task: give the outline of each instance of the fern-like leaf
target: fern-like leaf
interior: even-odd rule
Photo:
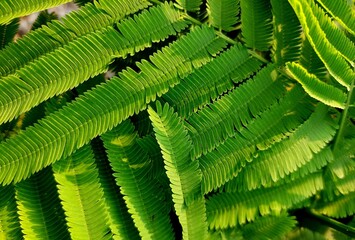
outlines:
[[[4,94],[0,99],[0,110],[3,114],[1,115],[0,122],[4,122],[13,118],[35,106],[41,102],[53,96],[64,92],[76,86],[91,77],[103,72],[107,69],[107,65],[111,62],[114,56],[125,56],[129,53],[133,53],[151,45],[151,41],[156,42],[178,31],[187,26],[182,18],[169,4],[165,4],[159,7],[153,8],[149,11],[145,11],[134,19],[124,21],[117,26],[119,32],[110,27],[101,32],[96,32],[83,37],[52,53],[17,71],[15,75],[11,75],[0,80],[0,90],[4,90]],[[158,19],[156,27],[146,23],[149,18]],[[144,28],[144,31],[137,31]]]
[[[209,198],[206,203],[207,211],[207,219],[210,228],[214,228],[218,229],[222,228],[235,227],[238,223],[242,224],[248,221],[253,221],[259,214],[262,216],[272,213],[279,213],[283,210],[291,208],[294,205],[307,199],[323,188],[323,182],[322,173],[316,173],[307,176],[307,177],[294,181],[292,183],[270,188],[263,188],[245,192],[226,192],[217,194]]]
[[[91,238],[96,239],[108,239],[110,236],[107,224],[107,218],[103,200],[103,192],[100,186],[98,175],[98,170],[96,167],[92,150],[89,145],[86,145],[67,158],[64,158],[53,165],[53,171],[62,205],[66,215],[66,221],[69,228],[70,235],[72,239],[87,239]]]
[[[257,218],[254,222],[244,225],[242,229],[244,239],[256,240],[279,239],[287,233],[292,230],[295,226],[297,222],[294,217],[291,217],[284,213],[282,213],[278,216],[268,216]]]
[[[184,9],[186,11],[195,12],[193,11],[198,11],[200,8],[201,3],[202,5],[202,0],[176,0],[176,4],[177,3],[179,8]]]
[[[261,51],[266,51],[270,47],[272,38],[272,17],[270,1],[268,0],[240,0],[241,14],[241,21],[242,27],[241,27],[243,38],[246,44],[250,48],[255,49]]]
[[[187,120],[188,124],[187,126],[193,142],[194,143],[192,155],[195,158],[206,152],[210,151],[228,136],[235,135],[235,129],[240,130],[245,125],[254,117],[271,105],[276,99],[281,97],[284,92],[284,88],[273,65],[271,65],[258,72],[254,79],[248,81],[228,94],[224,96],[217,101],[205,107],[196,113],[192,114]],[[260,96],[264,96],[262,100]]]
[[[0,25],[0,50],[4,48],[5,46],[13,41],[16,34],[18,30],[19,24],[19,20],[17,19],[15,19],[13,20],[7,24],[4,24]]]
[[[0,238],[5,240],[10,239],[23,239],[23,235],[21,232],[19,217],[17,212],[18,210],[16,205],[15,194],[14,186],[10,185],[11,186],[0,186]]]
[[[28,15],[32,13],[63,4],[72,1],[70,0],[34,0],[30,2],[29,1],[25,1],[7,0],[8,1],[4,1],[0,2],[0,24],[5,24],[15,18]]]
[[[347,99],[346,93],[340,89],[324,82],[318,79],[315,75],[308,73],[306,69],[302,65],[295,63],[287,63],[287,69],[294,79],[301,83],[301,84],[307,93],[314,98],[322,102],[327,105],[334,107],[341,108],[341,109],[345,108],[345,103]]]
[[[105,132],[118,124],[130,116],[146,108],[146,104],[156,99],[156,96],[167,92],[169,87],[179,83],[180,77],[184,77],[203,64],[210,60],[211,56],[220,51],[227,43],[217,36],[212,28],[203,27],[197,28],[188,35],[151,57],[152,64],[145,60],[139,66],[141,72],[137,73],[131,69],[122,73],[120,78],[114,78],[85,94],[72,103],[55,113],[45,118],[33,127],[29,127],[22,133],[0,145],[0,183],[7,184],[20,181],[37,171],[62,158],[67,156],[85,144],[91,139]]]
[[[336,20],[352,34],[355,35],[355,22],[353,21],[354,17],[354,12],[350,2],[345,0],[338,1],[328,0],[317,0]]]
[[[308,40],[322,61],[323,61],[329,72],[336,80],[338,82],[349,89],[351,83],[355,77],[355,73],[351,70],[349,65],[340,53],[328,38],[327,33],[331,36],[337,36],[331,28],[331,26],[327,25],[322,28],[322,21],[326,21],[324,18],[328,16],[317,14],[317,7],[313,2],[309,2],[305,0],[289,0],[289,1],[296,13],[301,23],[306,36]],[[354,52],[352,45],[350,51]],[[335,41],[339,40],[334,38],[334,42]]]
[[[173,88],[167,93],[163,97],[170,105],[175,107],[180,116],[185,117],[191,116],[192,112],[196,111],[204,105],[215,99],[221,94],[231,89],[238,83],[249,76],[260,68],[261,62],[249,55],[247,49],[239,44],[237,44],[221,54],[209,63],[182,80],[180,84]]]
[[[132,217],[129,213],[120,190],[116,183],[113,175],[114,173],[109,163],[108,158],[106,154],[106,151],[100,138],[96,138],[91,141],[91,145],[94,153],[95,158],[95,162],[97,166],[99,173],[99,179],[101,187],[103,191],[104,204],[108,218],[108,224],[112,233],[113,239],[133,239],[131,240],[139,239],[139,234],[137,229],[134,225]]]
[[[355,212],[355,192],[350,193],[345,195],[341,195],[329,202],[319,203],[317,207],[316,208],[317,211],[328,216],[338,218],[342,218],[353,215]]]
[[[207,6],[208,20],[211,25],[221,30],[228,31],[232,31],[233,27],[237,22],[239,20],[237,16],[238,15],[240,10],[239,5],[239,0],[208,0],[207,2]]]
[[[169,205],[164,197],[163,189],[159,183],[154,177],[151,172],[152,166],[151,160],[145,151],[142,150],[136,142],[137,134],[134,130],[132,123],[127,120],[122,123],[112,130],[102,135],[105,147],[107,150],[109,160],[112,167],[117,185],[120,186],[121,192],[126,203],[129,213],[130,213],[142,239],[174,239],[173,231],[168,214],[170,210]]]
[[[169,179],[172,192],[172,196],[176,213],[182,226],[184,239],[205,239],[207,232],[205,201],[201,191],[201,181],[202,175],[197,161],[192,161],[190,157],[191,146],[191,142],[181,120],[168,104],[162,105],[157,101],[156,108],[156,112],[151,108],[148,109],[157,140],[160,146],[164,160],[166,172]]]
[[[19,217],[22,230],[25,239],[65,239],[69,238],[69,232],[67,231],[67,227],[64,221],[64,212],[60,204],[55,181],[54,180],[52,168],[46,168],[25,181],[20,183],[15,186],[16,192],[16,197]]]
[[[273,61],[278,65],[282,65],[288,61],[294,61],[298,59],[300,55],[301,47],[302,33],[302,29],[296,15],[287,0],[271,0],[272,12],[274,17],[273,28],[274,36],[272,52],[272,57]]]
[[[88,4],[77,11],[74,11],[68,14],[59,21],[52,21],[46,26],[30,32],[22,38],[11,44],[0,52],[0,76],[4,76],[13,73],[18,69],[41,56],[67,44],[72,41],[91,32],[104,29],[128,15],[136,12],[141,9],[146,8],[150,4],[145,0],[111,0],[109,1],[100,1],[101,4]],[[110,9],[117,9],[110,15],[107,14]]]

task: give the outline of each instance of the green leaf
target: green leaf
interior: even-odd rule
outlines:
[[[240,0],[241,14],[241,21],[242,27],[241,27],[243,38],[245,42],[247,47],[261,51],[267,51],[271,45],[272,39],[272,17],[270,1],[268,0]]]
[[[70,235],[72,239],[87,239],[91,238],[96,239],[110,239],[109,230],[107,223],[107,217],[104,204],[103,191],[100,185],[98,177],[98,170],[95,163],[92,150],[89,145],[86,145],[69,157],[62,159],[53,165],[54,178],[56,179],[59,196],[66,216],[66,221],[69,228]]]
[[[201,3],[202,5],[202,0],[176,0],[176,2],[178,5],[178,7],[183,9],[187,11],[192,11],[190,12],[198,11],[200,8]]]
[[[169,179],[172,192],[172,196],[176,213],[182,227],[184,239],[205,239],[207,232],[205,201],[201,191],[201,181],[202,175],[197,162],[190,159],[191,142],[181,120],[168,104],[162,106],[158,100],[156,107],[156,113],[152,108],[148,108],[148,112],[153,125],[155,135],[161,149],[164,160],[166,172]]]
[[[347,99],[346,93],[342,90],[338,88],[324,82],[318,79],[315,75],[308,73],[306,68],[299,64],[295,63],[288,63],[286,64],[288,72],[292,75],[292,77],[296,80],[301,83],[306,92],[312,97],[322,102],[327,105],[343,109],[345,108],[345,103]]]
[[[72,1],[70,0],[32,0],[31,2],[27,1],[7,0],[5,1],[1,1],[0,4],[0,24],[5,24],[9,22],[13,19],[19,17],[28,15],[32,13],[37,12],[42,10],[60,5]]]
[[[239,0],[207,0],[207,11],[209,24],[221,30],[227,31],[231,31],[232,30],[234,25],[238,22],[238,15],[240,10],[239,5]]]
[[[127,120],[122,123],[112,130],[102,135],[104,143],[117,185],[119,186],[129,212],[130,213],[142,239],[174,239],[174,235],[171,223],[169,217],[170,206],[164,198],[164,190],[158,181],[152,174],[152,161],[144,150],[136,143],[137,134],[134,130],[133,124]]]
[[[14,38],[18,31],[19,25],[19,20],[17,19],[15,19],[13,20],[7,24],[0,24],[0,49],[2,49],[10,43],[13,42]]]

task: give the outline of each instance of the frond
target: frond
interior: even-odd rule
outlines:
[[[53,172],[51,168],[47,168],[37,173],[30,178],[15,185],[17,205],[22,231],[25,239],[65,239],[69,238],[69,232],[67,231],[67,227],[64,221],[64,212],[61,207],[57,192],[56,183],[53,176]]]
[[[23,239],[23,235],[21,232],[20,223],[17,211],[17,207],[16,203],[15,196],[14,186],[10,185],[11,186],[0,186],[0,239]]]
[[[242,229],[244,239],[256,240],[279,239],[292,230],[296,226],[297,222],[295,218],[284,213],[279,214],[281,215],[273,216],[268,216],[257,218],[254,222],[244,225]]]
[[[232,89],[234,84],[242,81],[260,68],[261,62],[259,61],[248,53],[247,49],[240,44],[237,44],[224,52],[207,64],[182,80],[180,84],[173,88],[163,95],[163,99],[167,101],[172,106],[176,109],[180,116],[187,117],[212,100],[217,98],[221,94]]]
[[[247,47],[261,51],[266,51],[270,47],[272,39],[272,17],[270,1],[268,0],[240,0],[241,14],[241,21],[242,27],[241,27],[243,38]]]
[[[205,201],[201,191],[201,181],[202,175],[197,162],[190,159],[191,141],[188,136],[187,132],[181,120],[178,116],[168,104],[162,106],[158,100],[156,107],[156,113],[152,108],[148,108],[148,112],[153,125],[153,128],[163,156],[165,165],[166,173],[170,181],[170,187],[172,191],[172,197],[176,213],[182,226],[184,239],[205,239],[207,232]]]
[[[238,22],[238,15],[240,11],[239,4],[239,0],[207,0],[207,4],[208,22],[213,26],[221,30],[227,31],[227,32],[232,30],[234,25]]]
[[[67,44],[91,32],[104,29],[128,15],[136,12],[141,9],[146,8],[150,4],[145,0],[110,0],[103,3],[105,1],[99,1],[103,4],[100,5],[96,3],[96,5],[88,4],[76,11],[71,12],[59,21],[52,21],[46,26],[30,32],[23,37],[17,40],[16,43],[9,44],[7,47],[0,51],[0,76],[3,76],[14,73],[18,69],[33,61],[41,56]],[[116,9],[115,12],[110,15],[106,14],[111,8]]]
[[[19,24],[19,20],[17,19],[15,19],[13,20],[7,24],[4,24],[0,25],[0,49],[3,49],[7,44],[12,42],[18,30]]]
[[[352,65],[354,65],[355,57],[355,47],[354,43],[348,38],[343,30],[333,21],[331,19],[328,14],[325,13],[323,9],[316,4],[310,4],[314,15],[318,20],[320,26],[326,35],[327,39],[334,48]],[[339,6],[343,5],[340,2]],[[355,14],[354,15],[355,18]]]
[[[323,182],[322,173],[315,173],[287,184],[269,188],[263,188],[245,192],[226,192],[217,194],[209,198],[206,203],[207,213],[207,219],[210,228],[214,228],[218,229],[232,227],[236,226],[238,223],[243,224],[247,221],[253,221],[259,214],[262,216],[272,213],[274,214],[279,213],[284,210],[292,208],[292,206],[302,202],[310,197],[323,188]]]
[[[315,154],[322,150],[335,134],[335,124],[326,115],[328,109],[324,106],[322,106],[317,108],[308,120],[297,128],[288,138],[271,146],[271,147],[263,151],[259,151],[257,155],[238,175],[236,181],[239,186],[239,189],[243,189],[245,191],[258,188],[258,187],[263,186],[267,187],[269,186],[293,172],[297,171],[300,167],[311,161]]]
[[[216,36],[213,29],[205,27],[197,28],[190,33],[151,57],[151,63],[144,61],[138,66],[142,72],[138,73],[130,69],[120,74],[120,78],[116,77],[79,97],[73,102],[56,112],[43,119],[33,127],[29,127],[23,132],[0,145],[1,160],[0,165],[0,183],[5,184],[22,180],[41,169],[58,160],[66,157],[85,144],[91,139],[107,131],[132,115],[146,108],[146,104],[156,99],[156,95],[161,95],[168,91],[169,87],[179,83],[179,77],[187,76],[194,70],[210,60],[211,56],[219,52],[227,43]]]
[[[200,8],[201,3],[202,5],[202,0],[175,0],[178,5],[176,6],[186,11],[193,12],[198,11]]]
[[[96,239],[107,239],[110,237],[109,233],[109,229],[107,225],[107,218],[104,203],[103,192],[100,186],[98,170],[96,166],[92,150],[89,145],[86,145],[79,149],[72,155],[70,157],[64,158],[52,165],[53,167],[54,177],[56,181],[60,200],[66,216],[66,221],[69,228],[70,235],[72,239],[87,239],[91,238]]]
[[[217,230],[213,229],[214,230],[209,230],[207,240],[224,240],[228,239],[239,240],[245,240],[242,234],[242,230],[236,227],[235,228],[221,229]]]
[[[319,233],[315,231],[311,231],[310,229],[302,227],[297,227],[292,231],[287,234],[283,239],[284,240],[299,240],[303,239],[312,240],[327,240],[327,239],[324,235]]]
[[[0,4],[0,24],[5,24],[9,22],[13,19],[19,17],[28,15],[31,13],[37,12],[42,10],[60,5],[72,1],[70,0],[42,0],[22,1],[12,0],[8,0],[6,1],[2,1]]]
[[[291,74],[294,79],[298,81],[309,95],[327,105],[343,109],[345,108],[345,103],[347,99],[346,93],[342,90],[329,84],[324,82],[319,79],[314,75],[309,73],[306,68],[299,64],[292,62],[291,64],[290,62],[286,64],[288,72]]]
[[[225,95],[213,103],[206,106],[196,113],[192,114],[187,120],[187,127],[193,143],[194,143],[192,154],[193,159],[199,156],[203,153],[206,153],[216,147],[219,143],[227,138],[227,136],[231,136],[235,134],[235,130],[239,130],[256,116],[262,112],[284,94],[284,89],[274,65],[270,65],[259,72],[252,80],[245,81],[247,82]]]
[[[49,12],[45,10],[46,11],[41,11],[35,21],[32,26],[31,31],[33,31],[46,25],[50,22],[54,20],[57,20],[58,18],[56,14],[54,12],[50,13]]]
[[[140,236],[144,239],[174,239],[173,229],[170,222],[169,215],[170,209],[164,198],[164,190],[159,183],[154,177],[151,172],[152,166],[151,160],[145,151],[142,150],[136,142],[137,134],[134,130],[132,123],[127,120],[109,132],[102,135],[103,141],[108,154],[108,158],[112,167],[117,185],[120,186],[121,192],[126,203],[129,213],[131,213],[135,225],[139,231]]]
[[[302,25],[305,34],[308,40],[320,58],[324,63],[329,72],[336,80],[338,82],[349,89],[352,81],[355,77],[355,73],[351,70],[349,65],[340,53],[333,44],[333,43],[326,34],[330,34],[331,36],[335,36],[333,41],[338,41],[335,37],[338,35],[332,31],[334,30],[326,28],[331,28],[328,23],[326,26],[322,26],[322,22],[327,21],[323,18],[327,17],[323,14],[317,14],[317,7],[313,2],[309,3],[305,0],[296,1],[294,0],[289,0],[289,1],[296,13]],[[350,49],[351,53],[354,50]]]
[[[355,22],[353,21],[354,17],[354,12],[350,3],[352,3],[344,0],[339,1],[325,0],[317,0],[335,19],[353,35],[355,35]]]
[[[158,7],[153,8],[140,14],[134,19],[128,19],[117,25],[118,32],[110,26],[101,32],[94,32],[76,40],[50,54],[45,56],[17,71],[15,75],[11,75],[0,80],[0,91],[5,92],[0,99],[0,110],[3,114],[1,115],[0,122],[7,121],[37,105],[42,101],[71,89],[89,78],[107,70],[107,65],[113,60],[114,56],[125,56],[129,53],[133,54],[135,52],[143,49],[151,45],[151,42],[156,42],[176,33],[187,26],[181,15],[168,4],[165,4]],[[157,25],[152,25],[146,20],[150,18],[158,18]]]
[[[302,42],[301,53],[301,54],[299,62],[304,68],[306,68],[309,73],[315,75],[319,78],[323,80],[323,79],[327,79],[328,72],[324,64],[312,47],[311,43],[306,39]]]
[[[304,95],[300,88],[295,88],[287,94],[284,98],[280,99],[280,103],[274,103],[269,109],[254,119],[248,124],[239,133],[234,136],[229,138],[214,150],[199,158],[199,161],[203,175],[202,189],[204,193],[208,192],[219,187],[224,183],[231,180],[226,186],[228,188],[238,186],[233,183],[239,181],[237,175],[247,163],[251,161],[254,155],[257,155],[257,149],[266,149],[271,145],[282,140],[288,135],[308,117],[310,113],[306,105],[301,102]],[[295,112],[296,109],[304,109],[304,111]]]
[[[316,206],[316,211],[322,214],[329,216],[329,217],[342,218],[353,215],[355,212],[355,192],[350,193],[345,195],[341,195],[329,202],[319,203],[317,207]]]
[[[272,0],[271,2],[274,21],[273,24],[273,37],[272,56],[273,62],[280,66],[289,61],[294,61],[298,59],[301,51],[302,29],[296,15],[287,0]]]
[[[113,177],[114,172],[111,167],[109,163],[103,143],[100,138],[96,138],[91,141],[91,146],[93,150],[94,155],[96,164],[98,169],[100,185],[103,191],[104,204],[106,209],[106,213],[108,217],[108,224],[112,233],[113,239],[133,239],[131,240],[139,239],[139,234],[137,229],[134,225],[133,220],[131,216],[128,212],[127,207],[125,203],[119,187],[116,184],[114,176]]]
[[[342,141],[342,145],[337,152],[334,153],[334,158],[337,160],[335,161],[328,165],[328,170],[337,178],[343,178],[353,171],[355,171],[355,158],[354,154],[355,144],[355,139],[350,139],[348,140]]]

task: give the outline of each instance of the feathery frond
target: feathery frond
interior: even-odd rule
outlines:
[[[19,26],[19,20],[17,19],[15,19],[13,20],[7,24],[0,24],[0,50],[2,49],[8,44],[12,42],[18,30]]]
[[[288,72],[291,74],[294,79],[301,83],[306,92],[312,97],[322,102],[327,105],[343,109],[345,107],[345,103],[347,99],[346,93],[340,89],[324,82],[319,79],[314,75],[307,72],[306,68],[299,64],[292,62],[294,63],[288,63],[286,64]]]
[[[148,155],[136,142],[137,134],[134,130],[133,124],[127,120],[122,123],[112,130],[102,135],[102,137],[114,175],[117,184],[120,188],[129,212],[130,213],[142,239],[174,239],[174,235],[168,214],[170,210],[169,205],[164,198],[164,190],[154,176],[152,176],[152,165],[151,160]]]
[[[323,29],[322,26],[321,21],[325,21],[326,16],[315,13],[317,6],[315,6],[315,3],[304,0],[289,0],[289,1],[296,13],[300,22],[301,22],[304,32],[308,40],[320,58],[324,63],[329,72],[336,80],[338,82],[349,89],[352,81],[355,77],[354,71],[351,70],[349,65],[343,57],[328,38],[326,33],[335,34],[331,30],[329,25],[324,26],[328,29]],[[349,50],[352,52],[354,50]]]
[[[88,4],[84,7],[67,15],[59,21],[52,21],[46,26],[30,32],[14,43],[9,44],[7,47],[0,51],[0,76],[5,76],[12,73],[43,55],[53,51],[58,48],[63,46],[91,32],[104,29],[128,15],[136,12],[141,9],[146,8],[150,4],[145,0],[110,0],[103,4],[103,0],[99,2],[102,4]],[[107,13],[110,8],[120,9],[109,15]]]
[[[231,31],[232,30],[234,25],[238,22],[238,15],[240,10],[239,5],[239,0],[207,0],[207,6],[208,20],[211,25],[221,30],[227,31]]]
[[[24,235],[24,239],[67,239],[69,236],[69,232],[67,231],[67,227],[64,221],[64,212],[61,207],[57,192],[56,183],[53,176],[53,172],[51,168],[46,168],[25,181],[23,181],[15,186],[18,212],[22,231]]]
[[[316,208],[317,211],[328,216],[338,218],[342,218],[353,215],[355,212],[355,192],[351,192],[351,193],[344,195],[340,195],[330,202],[319,203],[317,207]]]
[[[5,24],[9,22],[13,19],[19,17],[28,15],[32,13],[63,4],[72,1],[70,0],[32,0],[31,2],[27,1],[7,0],[5,1],[1,1],[0,4],[0,24]]]
[[[109,239],[110,237],[109,229],[107,225],[107,218],[103,198],[103,192],[100,186],[98,175],[98,170],[95,164],[93,153],[89,145],[85,145],[69,157],[62,159],[54,164],[53,167],[54,176],[56,181],[60,200],[66,215],[66,221],[69,228],[70,235],[72,239],[87,239],[91,238],[96,239]]]
[[[259,214],[262,216],[272,213],[279,213],[283,210],[291,208],[294,205],[303,201],[313,195],[318,191],[323,189],[323,184],[322,173],[315,173],[287,184],[275,187],[267,188],[263,188],[245,192],[225,192],[214,195],[206,201],[207,212],[209,227],[218,229],[222,228],[235,227],[238,223],[242,224],[248,221],[253,221]]]
[[[221,53],[218,57],[214,59],[201,68],[197,70],[187,77],[182,79],[181,83],[162,96],[170,105],[175,107],[180,116],[184,117],[188,117],[200,108],[216,98],[221,94],[229,90],[233,89],[234,85],[242,81],[260,68],[261,62],[259,61],[248,53],[247,49],[240,44],[237,44],[226,51]]]
[[[202,5],[202,0],[175,0],[178,5],[178,7],[184,9],[186,11],[194,12],[199,10],[200,8],[201,3]]]
[[[334,18],[344,27],[352,34],[355,35],[355,22],[353,21],[354,17],[354,12],[351,5],[351,2],[344,0],[337,1],[329,0],[316,0],[330,13],[331,13]]]
[[[247,47],[261,51],[266,51],[271,46],[272,36],[272,17],[270,1],[268,0],[240,0],[241,14],[241,27],[243,38]]]
[[[151,108],[147,108],[152,122],[155,135],[161,149],[164,160],[166,172],[170,182],[170,187],[172,191],[172,197],[174,204],[174,208],[182,226],[183,234],[183,239],[205,239],[207,232],[205,201],[201,191],[201,181],[202,175],[197,162],[190,159],[191,143],[182,121],[168,104],[162,106],[158,100],[156,107],[156,112]]]

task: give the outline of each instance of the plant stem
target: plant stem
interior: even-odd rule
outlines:
[[[322,215],[311,209],[307,209],[306,212],[310,215],[326,225],[339,231],[351,237],[355,237],[355,228],[347,225],[328,217]]]
[[[351,102],[354,87],[354,83],[355,79],[353,79],[349,90],[348,96],[345,107],[342,113],[340,125],[339,130],[337,134],[333,148],[333,152],[334,151],[338,150],[339,144],[343,137],[347,119],[348,112],[350,107],[350,100]]]

